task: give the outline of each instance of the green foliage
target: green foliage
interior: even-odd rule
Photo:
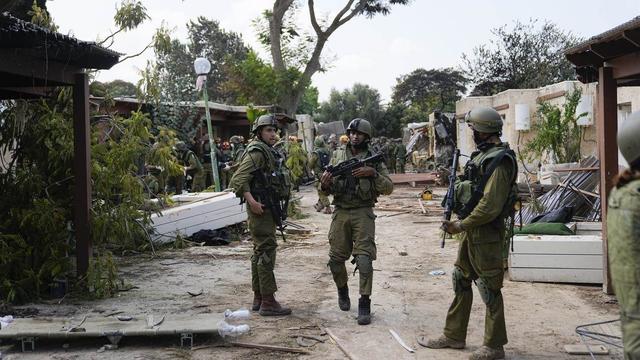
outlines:
[[[303,219],[308,217],[308,215],[304,214],[302,211],[299,199],[294,199],[289,202],[287,212],[288,217],[292,219]]]
[[[318,111],[319,107],[318,99],[319,93],[317,88],[313,86],[309,86],[306,90],[298,107],[297,112],[299,114],[305,114],[314,115]]]
[[[102,97],[106,96],[111,97],[135,96],[137,92],[137,86],[129,82],[122,80],[112,80],[114,81],[102,83],[98,81],[93,81],[90,85],[90,93],[95,96]]]
[[[578,88],[573,91],[566,95],[566,101],[562,107],[556,106],[546,102],[539,103],[537,113],[538,121],[534,124],[532,129],[535,135],[525,146],[522,154],[526,159],[530,160],[541,157],[546,154],[551,154],[555,163],[562,163],[575,162],[580,161],[581,130],[575,121],[580,117],[586,114],[576,114],[576,109],[581,96],[581,92]]]
[[[407,75],[403,75],[398,78],[393,90],[392,100],[395,102],[403,104],[419,110],[427,115],[432,112],[438,110],[445,112],[455,112],[455,102],[460,99],[466,91],[466,85],[467,79],[458,71],[451,68],[426,70],[419,68]]]
[[[137,27],[146,20],[150,19],[146,12],[146,9],[140,1],[134,0],[123,0],[119,7],[118,7],[114,16],[114,23],[121,29],[128,31]]]
[[[266,114],[269,112],[265,109],[254,108],[253,104],[249,104],[248,106],[247,104],[247,108],[246,115],[247,113],[247,118],[250,124],[253,124],[254,121],[262,115]]]
[[[495,38],[488,43],[476,47],[471,55],[463,54],[463,69],[465,74],[475,86],[471,94],[475,96],[490,95],[509,89],[535,88],[574,78],[575,74],[571,64],[565,58],[563,50],[577,43],[582,40],[569,32],[561,29],[547,20],[539,27],[536,20],[530,20],[529,24],[516,21],[511,29],[505,25],[491,30]]]
[[[120,290],[124,288],[124,284],[122,280],[119,280],[117,272],[117,266],[110,251],[105,251],[102,255],[94,256],[90,261],[89,268],[86,277],[86,285],[90,296],[99,299],[114,296]]]
[[[244,104],[250,103],[264,105],[277,104],[279,100],[281,82],[278,75],[271,66],[262,61],[255,52],[250,51],[244,60],[234,63],[230,63],[226,66],[229,77],[222,86],[228,93],[233,93],[238,102]]]
[[[297,183],[301,179],[304,174],[305,169],[307,164],[307,155],[305,151],[299,142],[295,141],[289,143],[287,156],[286,163],[285,163],[290,172],[292,183]]]

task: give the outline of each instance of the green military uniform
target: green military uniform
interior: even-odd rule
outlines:
[[[199,192],[204,190],[205,182],[205,172],[202,164],[194,152],[190,150],[186,150],[183,154],[182,159],[182,163],[186,168],[186,173],[192,177],[191,191],[195,192]]]
[[[355,182],[355,188],[350,188],[347,179],[336,179],[327,193],[334,195],[333,204],[335,208],[329,232],[330,249],[329,256],[329,266],[338,289],[347,285],[347,273],[345,262],[352,254],[360,274],[360,295],[371,295],[373,272],[371,261],[375,260],[377,256],[375,240],[375,215],[373,211],[373,207],[379,194],[388,195],[393,191],[393,184],[389,178],[389,174],[383,162],[368,165],[374,167],[378,175],[374,178],[358,178]],[[373,155],[368,149],[353,156],[351,145],[347,144],[344,148],[336,150],[334,158],[353,158],[362,159]]]
[[[276,280],[273,272],[276,260],[276,250],[277,246],[275,234],[276,225],[269,209],[264,209],[263,215],[256,215],[247,207],[249,230],[252,236],[253,244],[253,254],[251,258],[252,286],[253,291],[265,295],[271,295],[277,291]],[[256,184],[253,173],[257,168],[264,173],[268,180],[273,172],[282,172],[278,165],[282,163],[277,152],[260,140],[255,139],[247,147],[238,167],[230,181],[229,187],[234,189],[237,196],[242,198],[244,193],[261,185]],[[263,201],[256,195],[256,200]]]
[[[455,297],[449,309],[443,334],[453,340],[462,341],[466,339],[467,329],[472,303],[471,282],[476,282],[483,301],[486,305],[484,345],[496,349],[507,343],[504,309],[501,291],[504,273],[502,254],[506,230],[504,222],[505,207],[513,190],[513,185],[517,171],[517,166],[511,157],[505,156],[490,176],[484,188],[483,195],[471,213],[461,221],[463,231],[453,276]],[[492,160],[501,152],[508,149],[508,144],[498,144],[485,151],[475,154],[470,161],[479,171],[469,182],[458,183],[456,187],[457,201],[466,201],[470,196],[470,188],[465,189],[465,185],[477,184]]]
[[[395,165],[396,173],[405,173],[406,151],[405,147],[402,143],[398,143],[400,144],[397,144],[395,155],[396,161]]]
[[[232,173],[230,173],[230,167],[226,166],[232,161],[232,153],[231,149],[224,149],[220,151],[221,156],[218,162],[220,165],[219,169],[221,189],[224,189],[228,187],[229,181],[231,177]]]
[[[320,177],[324,171],[324,167],[329,164],[331,157],[330,151],[325,144],[322,138],[319,135],[314,142],[314,149],[309,160],[309,166],[313,171],[317,180],[317,191],[319,199],[316,205],[316,210],[320,211],[324,208],[330,206],[330,202],[329,198],[321,189],[321,184],[319,180]]]
[[[635,180],[619,188],[614,188],[610,194],[607,218],[607,233],[609,256],[609,263],[613,285],[620,307],[625,359],[640,359],[640,260],[640,208],[640,180]]]
[[[387,167],[390,173],[395,173],[396,165],[396,156],[397,146],[393,140],[394,139],[389,139],[389,141],[387,145]]]

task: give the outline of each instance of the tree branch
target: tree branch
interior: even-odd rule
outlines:
[[[285,71],[286,69],[282,53],[281,40],[281,33],[283,17],[293,2],[295,0],[275,0],[272,13],[269,19],[270,45],[271,54],[272,56],[274,69],[278,71]]]
[[[317,21],[314,8],[314,0],[308,0],[308,4],[309,8],[310,18],[313,28],[318,36],[320,36],[323,32]]]
[[[120,29],[111,34],[97,44],[97,45],[102,46],[108,39],[112,38],[116,35],[124,30],[124,28],[120,28]],[[110,44],[113,44],[113,40],[112,43]]]
[[[117,64],[119,64],[123,62],[128,59],[136,57],[140,55],[150,48],[153,44],[153,41],[152,41],[144,47],[141,51],[135,54],[129,55],[119,60]]]

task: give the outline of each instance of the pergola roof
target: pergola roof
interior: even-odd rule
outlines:
[[[46,94],[44,87],[74,85],[73,75],[87,69],[109,69],[118,62],[120,54],[116,52],[97,45],[93,42],[82,41],[66,35],[61,34],[17,18],[5,12],[0,15],[0,72],[0,99],[23,97],[41,96]]]
[[[588,83],[597,81],[597,69],[607,62],[615,61],[622,64],[627,65],[627,63],[638,63],[639,58],[637,54],[640,50],[640,15],[631,20],[583,42],[565,50],[565,55],[568,60],[575,65],[578,78],[582,83]],[[619,85],[629,86],[636,85],[640,85],[640,76],[633,74],[620,73],[613,76],[617,79]]]

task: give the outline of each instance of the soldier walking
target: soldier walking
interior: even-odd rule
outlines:
[[[406,151],[405,145],[402,143],[402,139],[396,139],[397,144],[395,153],[396,161],[395,165],[396,167],[396,173],[401,173],[399,174],[405,173]]]
[[[337,287],[339,308],[344,311],[350,310],[350,300],[347,282],[348,278],[345,262],[352,254],[354,263],[359,273],[359,286],[360,298],[358,304],[358,324],[363,325],[371,324],[370,310],[373,272],[372,261],[376,259],[375,228],[375,216],[373,207],[379,195],[388,195],[392,193],[393,186],[384,162],[377,162],[355,169],[350,176],[333,178],[330,172],[325,171],[321,178],[322,191],[328,194],[333,194],[335,209],[329,232],[330,251],[328,264]],[[334,153],[334,157],[361,160],[372,155],[369,145],[372,134],[372,127],[367,120],[357,118],[351,121],[347,130],[350,141],[343,149],[339,149]]]
[[[273,115],[262,115],[254,122],[253,131],[254,137],[245,150],[238,167],[230,181],[230,188],[234,189],[235,194],[246,201],[247,207],[249,229],[253,242],[253,254],[251,258],[252,288],[254,295],[252,310],[257,311],[263,316],[289,315],[292,311],[278,302],[274,297],[277,287],[274,272],[277,244],[275,235],[276,225],[271,209],[265,207],[266,199],[261,198],[256,191],[266,188],[266,194],[273,194],[280,199],[289,197],[290,191],[290,183],[287,170],[284,164],[284,160],[273,148],[277,138],[277,121]],[[260,182],[264,180],[266,184]]]
[[[447,314],[443,335],[438,338],[428,340],[421,336],[417,341],[422,345],[433,349],[446,348],[463,349],[466,344],[467,329],[472,305],[473,294],[471,287],[472,282],[476,283],[482,300],[486,306],[484,344],[469,357],[473,360],[503,359],[505,355],[503,347],[507,342],[503,300],[501,292],[504,272],[502,255],[506,230],[505,218],[511,215],[517,192],[515,185],[517,166],[515,155],[506,143],[501,143],[502,118],[494,109],[486,107],[478,107],[469,112],[465,119],[473,131],[473,138],[478,150],[471,155],[471,159],[465,167],[465,175],[456,184],[456,199],[469,199],[466,203],[456,204],[454,211],[461,220],[443,222],[443,230],[450,234],[462,233],[458,255],[452,275],[455,296]]]

